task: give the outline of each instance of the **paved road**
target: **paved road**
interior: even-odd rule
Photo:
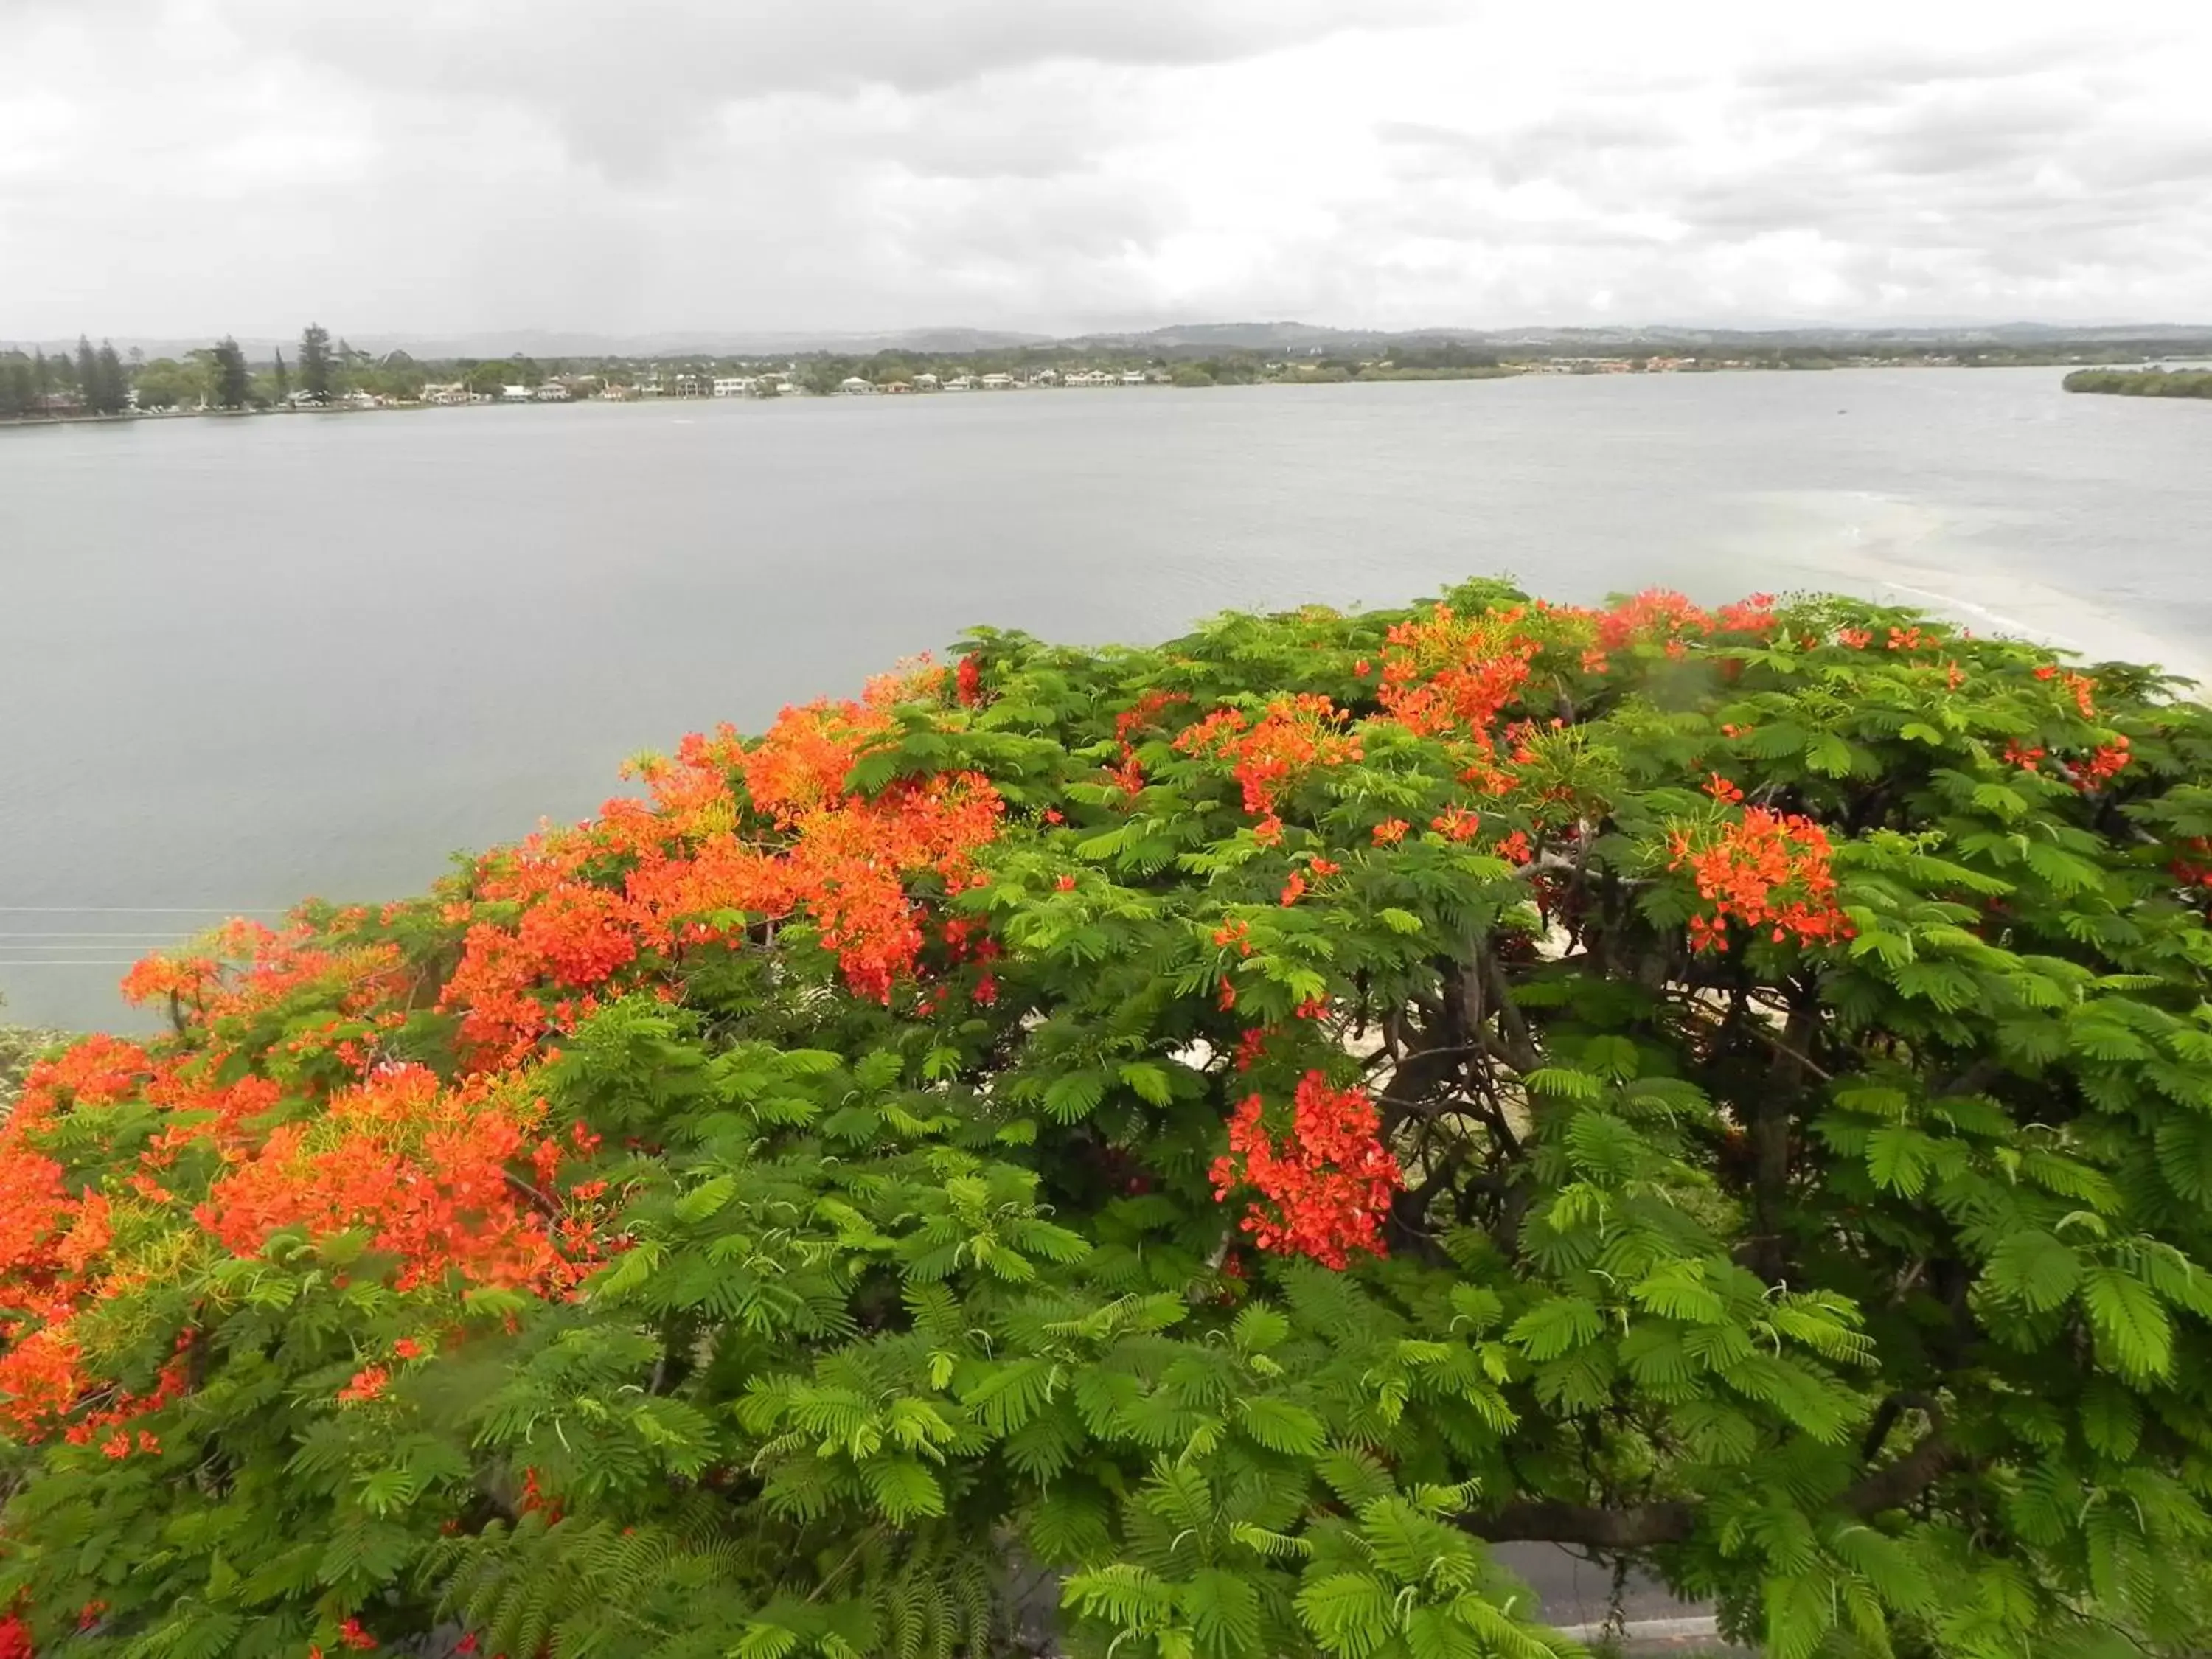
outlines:
[[[1560,1546],[1533,1543],[1512,1543],[1492,1546],[1492,1557],[1528,1583],[1538,1596],[1545,1621],[1559,1626],[1597,1625],[1604,1621],[1611,1610],[1612,1574],[1608,1568],[1587,1561]],[[1709,1613],[1709,1608],[1677,1601],[1657,1582],[1633,1574],[1623,1591],[1623,1613],[1628,1622],[1694,1617]]]

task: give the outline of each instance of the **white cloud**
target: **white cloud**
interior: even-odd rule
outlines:
[[[619,331],[861,329],[952,323],[1047,330],[1270,315],[1367,325],[1953,316],[2212,319],[2212,116],[2200,92],[2212,27],[2195,9],[2107,6],[2087,28],[2076,9],[1874,0],[1822,12],[1737,3],[1530,8],[1460,0],[672,0],[623,9],[576,0],[0,0],[0,60],[21,66],[0,108],[0,337],[289,332],[311,314],[362,336],[529,327]]]

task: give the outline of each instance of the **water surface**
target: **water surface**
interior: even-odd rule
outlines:
[[[283,907],[303,894],[374,899],[418,890],[457,851],[590,811],[615,787],[621,757],[723,719],[757,728],[784,702],[852,690],[864,676],[982,620],[1084,641],[1164,636],[1223,606],[1398,602],[1468,574],[1506,572],[1561,599],[1664,582],[1707,599],[1809,585],[1910,599],[2089,650],[2198,667],[2212,620],[2212,404],[2061,395],[2058,369],[1580,377],[1190,392],[1120,389],[930,398],[498,408],[0,430],[0,986],[10,1019],[116,1023],[120,963],[224,912]]]

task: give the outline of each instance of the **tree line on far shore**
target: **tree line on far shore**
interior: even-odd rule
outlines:
[[[2172,371],[2154,368],[2136,370],[2100,368],[2078,370],[2066,376],[2062,385],[2067,392],[2142,397],[2212,398],[2212,371],[2197,370]]]
[[[71,353],[0,349],[0,420],[210,410],[240,411],[289,404],[328,405],[358,390],[377,397],[405,399],[419,397],[428,377],[424,368],[402,351],[379,357],[356,349],[318,324],[304,329],[289,363],[283,348],[276,348],[266,362],[255,363],[230,336],[180,356],[149,359],[135,348],[125,356],[105,341],[96,349],[87,338]],[[496,372],[509,373],[513,366],[501,363]]]

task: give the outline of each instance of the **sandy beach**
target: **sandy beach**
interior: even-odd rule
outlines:
[[[2155,619],[2125,613],[2096,595],[2087,570],[2078,591],[2028,575],[1999,553],[2008,526],[1997,519],[1971,519],[1917,502],[1863,492],[1806,492],[1766,494],[1756,499],[1761,515],[1777,522],[1744,546],[1771,570],[1779,565],[1800,588],[1840,592],[1921,608],[1981,632],[2034,641],[2090,662],[2118,660],[2151,664],[2203,686],[2212,685],[2212,644],[2160,632]]]

